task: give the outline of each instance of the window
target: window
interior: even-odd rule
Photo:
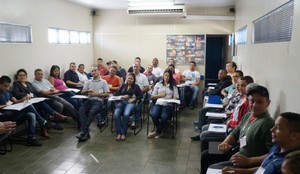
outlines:
[[[294,5],[294,1],[290,1],[272,11],[256,20],[253,23],[254,28],[253,39],[253,43],[261,43],[280,42],[284,42],[289,41],[291,40],[292,30],[293,17]]]
[[[91,43],[90,32],[86,32],[70,30],[54,28],[49,28],[48,31],[48,39],[49,43],[56,44],[89,44]]]
[[[29,25],[23,25],[4,23],[0,23],[0,42],[3,43],[32,43],[32,27]]]
[[[237,45],[246,44],[247,40],[247,26],[245,26],[236,31],[235,36],[235,44]]]

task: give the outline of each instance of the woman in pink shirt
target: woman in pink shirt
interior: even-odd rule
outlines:
[[[58,65],[53,65],[50,70],[50,75],[48,79],[49,81],[57,90],[62,91],[66,90],[68,88],[65,83],[60,77],[60,69]]]

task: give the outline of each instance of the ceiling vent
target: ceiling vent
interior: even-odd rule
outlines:
[[[173,17],[175,16],[182,17],[186,16],[186,10],[184,5],[174,5],[170,6],[159,6],[139,7],[128,7],[128,9],[127,11],[129,15],[135,15],[152,16],[169,16]]]

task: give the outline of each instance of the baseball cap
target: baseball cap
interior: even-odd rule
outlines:
[[[254,87],[250,88],[247,94],[247,96],[248,96],[254,93],[257,93],[262,96],[269,98],[269,93],[267,88],[263,86],[259,85],[255,86],[252,86]]]

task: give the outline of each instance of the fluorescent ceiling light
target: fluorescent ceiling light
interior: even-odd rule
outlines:
[[[172,2],[130,2],[129,1],[128,6],[132,7],[137,6],[167,6],[174,5],[174,3]]]

